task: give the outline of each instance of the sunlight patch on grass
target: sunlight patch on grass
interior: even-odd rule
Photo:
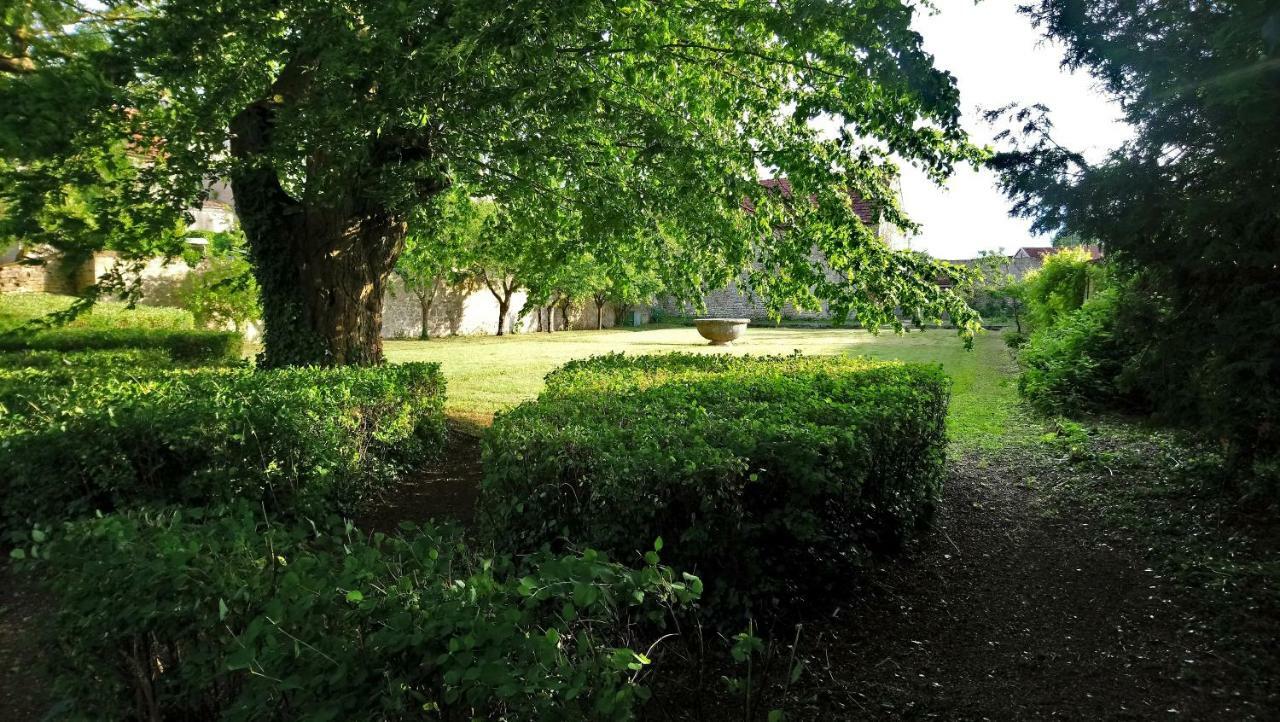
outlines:
[[[1010,374],[1008,352],[996,334],[981,335],[970,352],[951,330],[937,329],[901,335],[886,331],[874,336],[865,330],[754,327],[732,347],[710,347],[691,327],[648,327],[639,329],[617,329],[503,336],[450,337],[428,341],[388,339],[385,350],[390,362],[440,361],[448,383],[447,412],[465,426],[487,425],[494,413],[536,396],[542,390],[544,374],[572,359],[613,352],[642,354],[674,352],[753,354],[841,354],[864,355],[879,359],[941,364],[954,381],[949,427],[953,443],[962,448],[982,448],[1001,445],[1024,434],[1016,393]]]

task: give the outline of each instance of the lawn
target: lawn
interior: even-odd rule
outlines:
[[[955,382],[949,420],[953,442],[966,449],[1004,444],[1010,436],[1024,433],[1017,419],[1017,395],[1008,372],[1009,360],[1004,344],[995,334],[984,334],[976,340],[973,350],[966,350],[954,332],[938,329],[901,335],[886,331],[878,335],[851,329],[753,328],[734,347],[709,347],[692,327],[650,327],[642,328],[512,335],[501,337],[451,337],[426,341],[389,340],[385,348],[391,362],[440,361],[448,382],[448,411],[452,417],[470,424],[487,425],[495,412],[537,396],[547,372],[571,359],[612,352],[640,354],[680,351],[703,353],[784,354],[797,350],[807,354],[850,354],[923,363],[940,363]]]

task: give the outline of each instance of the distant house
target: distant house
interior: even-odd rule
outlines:
[[[1010,258],[1009,273],[1020,279],[1032,271],[1040,268],[1047,257],[1064,249],[1061,247],[1020,247]],[[1082,247],[1089,252],[1092,260],[1097,260],[1103,257],[1103,252],[1101,247],[1097,245],[1086,245]]]

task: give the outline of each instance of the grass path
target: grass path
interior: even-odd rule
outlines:
[[[391,362],[432,361],[440,362],[448,382],[447,410],[453,417],[478,426],[487,426],[494,413],[536,396],[541,389],[545,374],[568,360],[612,352],[639,354],[674,352],[756,354],[787,354],[797,350],[807,354],[842,354],[865,355],[880,359],[941,364],[954,381],[949,423],[953,442],[962,448],[992,448],[1024,433],[1025,425],[1017,422],[1017,396],[1007,372],[1008,355],[1001,340],[993,334],[980,335],[971,351],[949,330],[937,329],[900,335],[885,331],[878,335],[852,329],[751,328],[743,340],[731,347],[711,347],[690,327],[648,327],[640,329],[617,329],[517,335],[502,337],[452,337],[427,341],[387,341],[386,352]]]

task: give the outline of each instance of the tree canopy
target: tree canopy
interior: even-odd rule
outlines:
[[[955,79],[934,67],[910,21],[922,5],[914,0],[851,2],[839,0],[746,0],[734,4],[623,2],[414,2],[290,0],[106,2],[114,18],[92,28],[105,42],[3,81],[0,97],[47,119],[69,91],[73,106],[56,125],[19,121],[38,134],[42,160],[28,159],[7,168],[8,200],[28,220],[78,187],[128,189],[130,202],[111,205],[122,217],[141,216],[115,243],[154,244],[162,219],[177,219],[211,176],[230,178],[264,297],[265,363],[370,363],[380,359],[381,292],[403,244],[410,215],[455,184],[502,203],[537,209],[538,222],[591,252],[610,247],[633,258],[662,258],[663,286],[689,299],[749,268],[771,297],[807,305],[826,297],[872,324],[890,320],[898,304],[932,316],[948,311],[970,326],[962,303],[933,284],[936,273],[926,260],[891,252],[851,211],[850,192],[870,202],[880,221],[911,227],[891,188],[896,156],[944,179],[956,163],[981,157],[961,130]],[[135,156],[127,182],[92,176],[43,180],[62,158],[89,158],[125,144]],[[806,204],[762,192],[756,179],[763,173],[787,176]],[[826,133],[814,121],[833,118],[840,130]],[[834,274],[813,259],[818,247]]]
[[[1134,136],[1097,164],[1055,141],[1049,110],[1041,106],[992,113],[991,118],[1008,117],[1015,126],[1003,136],[1009,145],[993,159],[1017,213],[1032,218],[1038,229],[1101,241],[1114,263],[1138,274],[1125,291],[1126,304],[1144,307],[1126,314],[1144,322],[1126,331],[1141,339],[1131,370],[1162,414],[1181,423],[1205,423],[1218,432],[1227,447],[1250,457],[1257,450],[1280,450],[1280,361],[1280,208],[1276,201],[1280,183],[1280,12],[1273,0],[1178,4],[1149,0],[1088,4],[1075,0],[1039,0],[1024,8],[1034,23],[1066,48],[1066,67],[1087,69],[1117,100]]]

